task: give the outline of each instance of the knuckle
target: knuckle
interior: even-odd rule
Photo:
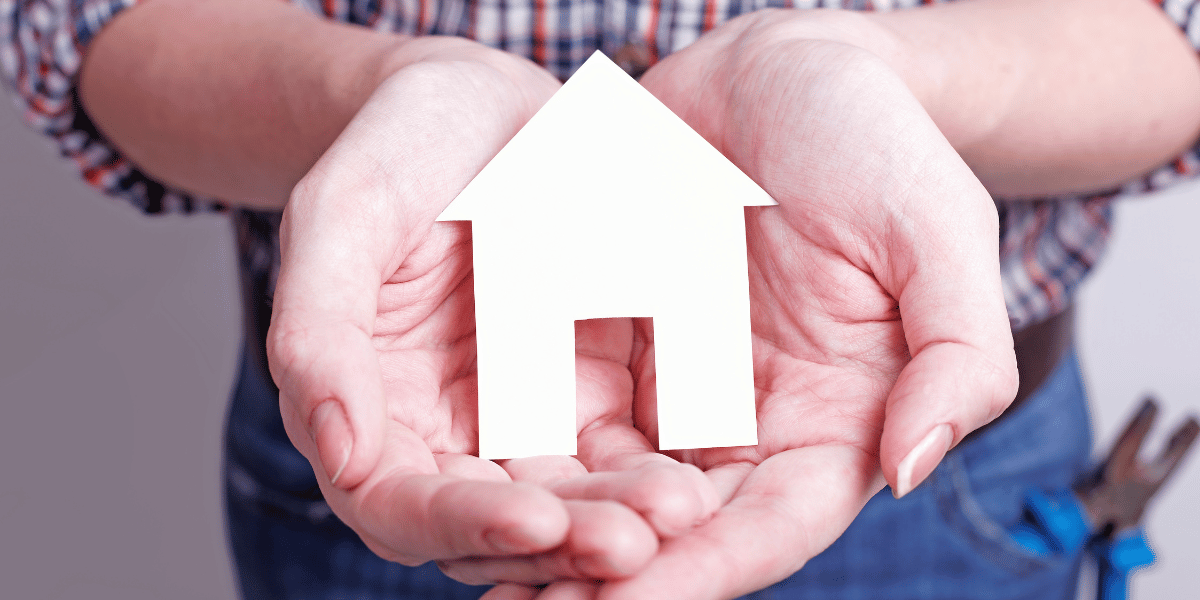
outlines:
[[[665,535],[673,535],[687,530],[702,516],[703,506],[697,488],[695,479],[684,465],[670,467],[660,466],[645,470],[637,487],[637,495],[629,500],[630,505],[647,519],[658,533]]]
[[[993,420],[1005,411],[1013,401],[1018,391],[1019,383],[1019,376],[1016,364],[1015,354],[1008,352],[1000,360],[988,359],[983,360],[980,369],[980,381],[984,382],[984,395],[987,401],[988,413],[988,421]]]
[[[395,562],[408,567],[416,567],[428,561],[428,558],[423,558],[407,553],[400,552],[381,542],[369,536],[360,534],[362,541],[370,551],[387,561]]]
[[[269,329],[267,339],[267,351],[268,359],[273,371],[279,370],[281,375],[295,368],[311,361],[313,357],[313,346],[310,333],[307,329],[290,327],[281,323],[282,317],[276,319]]]

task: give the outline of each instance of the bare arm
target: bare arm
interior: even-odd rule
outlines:
[[[1155,4],[1147,0],[974,0],[921,9],[871,15],[866,19],[889,34],[891,47],[868,44],[896,68],[958,152],[992,193],[1009,198],[1101,190],[1122,183],[1174,158],[1200,137],[1200,64],[1195,50]]]
[[[903,80],[942,132],[992,194],[1007,198],[1024,198],[1108,189],[1170,161],[1200,137],[1200,64],[1197,54],[1160,8],[1147,0],[968,0],[879,14],[844,11],[760,11],[712,32],[729,49],[717,58],[736,70],[744,62],[804,41],[831,41],[861,48],[878,56]]]
[[[383,82],[404,67],[427,60],[477,60],[517,80],[530,78],[533,64],[464,40],[449,38],[407,38],[325,20],[286,3],[268,0],[151,0],[123,12],[90,44],[81,73],[80,95],[88,113],[107,137],[147,173],[165,183],[237,204],[281,208],[295,186]]]

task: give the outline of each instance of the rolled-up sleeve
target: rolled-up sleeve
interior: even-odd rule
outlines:
[[[1183,180],[1193,178],[1200,174],[1200,139],[1197,144],[1168,164],[1159,168],[1140,179],[1127,184],[1122,191],[1126,193],[1139,193],[1163,189],[1171,186]],[[1159,4],[1167,17],[1179,27],[1190,44],[1196,51],[1200,53],[1200,0],[1148,0]]]
[[[211,199],[197,197],[166,186],[148,177],[106,140],[83,110],[79,101],[76,86],[85,49],[97,33],[121,11],[136,4],[138,0],[0,0],[0,69],[26,120],[33,128],[51,138],[64,156],[76,165],[85,181],[106,194],[125,200],[144,212],[152,214],[224,210],[224,205]]]

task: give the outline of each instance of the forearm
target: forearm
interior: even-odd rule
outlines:
[[[1176,157],[1200,136],[1200,61],[1179,30],[1149,0],[973,0],[865,16],[858,40],[897,69],[942,131],[993,194],[1013,198],[1102,190],[1136,177]]]
[[[382,80],[414,57],[402,55],[403,38],[329,22],[282,2],[231,0],[150,0],[119,15],[91,44],[81,72],[80,95],[85,108],[104,134],[144,171],[165,183],[230,202],[265,207],[282,207],[295,183],[306,173]]]

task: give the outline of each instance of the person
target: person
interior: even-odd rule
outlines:
[[[0,63],[34,125],[56,139],[90,182],[150,213],[228,209],[236,226],[247,302],[247,340],[226,434],[227,514],[243,595],[248,598],[564,598],[1051,597],[1072,595],[1077,557],[1024,555],[1006,536],[1024,487],[1066,485],[1088,454],[1086,409],[1069,341],[1069,297],[1103,250],[1115,194],[1167,185],[1196,171],[1200,84],[1194,3],[1132,0],[977,0],[916,7],[916,2],[873,3],[896,11],[783,10],[769,2],[341,2],[25,0],[2,4]],[[578,323],[579,455],[490,462],[475,458],[469,226],[432,220],[595,47],[621,58],[643,84],[777,199],[780,206],[746,211],[760,444],[754,447],[654,452],[653,333],[644,322],[622,319]]]

